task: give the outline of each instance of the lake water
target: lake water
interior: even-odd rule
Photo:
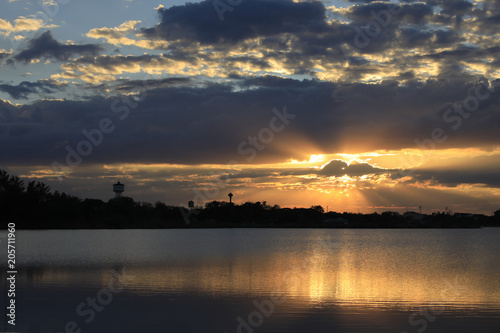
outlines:
[[[206,332],[288,332],[330,332],[435,332],[500,332],[500,228],[441,230],[256,229],[129,230],[17,231],[17,258],[18,270],[16,292],[17,313],[15,330],[5,324],[3,307],[0,330],[23,332],[121,332],[173,332],[177,333]],[[2,275],[5,280],[6,255],[2,255]],[[5,237],[0,239],[5,254]],[[3,300],[7,290],[2,290]]]

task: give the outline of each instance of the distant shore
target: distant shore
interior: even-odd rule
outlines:
[[[277,205],[271,206],[264,202],[249,202],[238,204],[222,201],[211,201],[195,208],[192,202],[190,208],[167,205],[159,201],[153,204],[145,202],[137,202],[128,197],[118,197],[105,201],[98,199],[83,199],[64,193],[52,192],[48,186],[40,182],[30,181],[26,186],[23,180],[0,169],[0,213],[4,222],[0,228],[5,230],[9,222],[15,223],[17,229],[178,229],[205,228],[358,228],[362,229],[371,228],[474,228],[500,226],[500,209],[491,216],[483,214],[455,213],[448,210],[427,215],[416,212],[407,212],[403,214],[391,211],[381,213],[359,214],[351,213],[327,212],[319,205],[308,208],[282,208]]]
[[[92,210],[95,214],[88,215],[70,216],[51,219],[46,216],[40,215],[41,220],[35,217],[29,220],[23,219],[13,219],[18,229],[44,230],[49,229],[169,229],[226,228],[294,228],[347,229],[426,229],[500,227],[498,217],[477,214],[443,213],[438,213],[427,215],[410,212],[403,214],[392,212],[365,214],[323,212],[320,207],[304,208],[289,208],[269,207],[259,202],[235,205],[224,202],[211,202],[204,208],[189,210],[183,207],[166,206],[158,203],[154,206],[132,206],[127,209],[121,207],[114,210],[113,207],[129,201],[123,199],[118,202],[106,203],[112,207],[105,207],[99,212]]]

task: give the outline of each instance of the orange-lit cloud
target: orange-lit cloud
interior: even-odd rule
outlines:
[[[95,166],[78,169],[74,169],[65,182],[74,184],[71,190],[81,194],[90,195],[84,189],[78,188],[77,184],[94,184],[88,188],[105,188],[118,179],[127,185],[127,192],[135,198],[153,201],[160,200],[175,205],[185,204],[190,199],[197,198],[196,204],[200,205],[213,200],[226,200],[227,193],[232,192],[236,203],[251,201],[266,201],[270,204],[293,207],[307,207],[318,204],[331,210],[342,211],[365,212],[394,210],[398,211],[415,210],[422,205],[427,212],[443,211],[446,206],[455,211],[487,212],[493,210],[500,197],[500,184],[493,183],[489,185],[477,183],[448,184],[440,181],[442,166],[438,164],[436,169],[425,169],[425,174],[422,169],[383,169],[370,165],[367,161],[374,158],[404,156],[413,152],[401,151],[373,152],[357,155],[341,154],[350,157],[351,164],[335,159],[325,165],[325,156],[313,156],[306,162],[291,161],[279,164],[247,165],[218,165],[214,164],[193,166],[161,164],[132,164]],[[457,169],[467,168],[468,172],[472,173],[484,167],[469,163],[470,156],[459,150],[433,152],[449,160],[464,161]],[[53,183],[58,177],[45,168],[21,168],[23,177],[37,177]],[[487,162],[493,166],[500,158],[500,150],[494,151],[469,151],[474,155],[473,160]],[[336,168],[332,174],[331,164],[338,166],[345,166],[345,173]],[[452,175],[456,170],[450,163],[445,171]]]

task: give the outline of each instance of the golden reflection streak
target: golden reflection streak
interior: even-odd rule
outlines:
[[[449,304],[461,307],[473,306],[487,301],[495,302],[499,295],[489,295],[478,285],[479,275],[459,282],[462,287],[459,291],[449,287],[453,284],[453,279],[446,279],[450,272],[438,271],[425,273],[413,267],[409,272],[394,271],[387,262],[361,263],[349,249],[344,249],[341,258],[334,259],[338,265],[334,270],[324,261],[333,259],[323,253],[318,253],[302,263],[285,258],[270,258],[262,263],[249,258],[238,259],[228,265],[216,261],[200,263],[171,265],[154,268],[127,269],[127,274],[138,277],[129,287],[139,293],[195,292],[212,295],[254,295],[251,297],[265,297],[271,294],[281,294],[301,302],[312,303],[347,303],[361,306],[380,307],[394,306],[407,307],[418,307],[427,304]]]
[[[251,254],[243,257],[219,259],[204,259],[176,260],[163,263],[159,266],[127,266],[125,270],[126,274],[134,277],[127,286],[128,291],[141,294],[153,294],[193,292],[221,297],[232,295],[251,295],[251,297],[266,297],[271,294],[279,294],[295,300],[309,304],[328,303],[341,303],[382,308],[390,306],[407,307],[416,307],[432,304],[446,304],[452,307],[473,307],[488,303],[500,309],[500,290],[491,288],[491,277],[486,277],[479,271],[470,270],[465,277],[450,266],[438,265],[439,260],[430,260],[411,255],[406,258],[415,258],[416,262],[404,262],[404,258],[393,258],[395,252],[378,247],[371,252],[351,248],[347,242],[339,248],[332,247],[335,243],[323,243],[317,241],[311,243],[304,253],[295,252],[284,254]],[[41,271],[33,282],[37,284],[50,284],[67,285],[93,282],[106,287],[111,277],[109,269],[89,271],[75,279],[75,270],[56,269],[52,268]],[[26,279],[20,275],[20,281]]]

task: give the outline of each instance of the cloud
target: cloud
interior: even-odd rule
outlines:
[[[466,3],[435,1],[426,4],[412,0],[400,5],[401,13],[390,15],[390,22],[371,38],[366,47],[357,47],[355,42],[360,33],[367,33],[370,24],[378,22],[392,6],[387,2],[362,2],[338,11],[339,19],[327,20],[322,2],[296,2],[289,0],[257,0],[243,2],[231,11],[226,12],[224,22],[220,21],[211,1],[206,1],[167,8],[158,7],[160,23],[150,28],[140,28],[137,20],[127,21],[114,28],[96,28],[89,31],[87,37],[104,39],[108,43],[118,46],[135,46],[147,49],[163,49],[164,54],[86,56],[63,65],[60,77],[75,82],[82,81],[95,85],[120,79],[123,74],[144,72],[150,74],[179,76],[184,75],[217,78],[258,77],[265,75],[288,77],[299,75],[332,82],[347,82],[378,83],[392,81],[402,85],[421,85],[430,78],[462,75],[468,77],[472,75],[493,79],[500,66],[497,60],[500,44],[496,38],[473,30],[470,22],[478,22],[485,14],[476,5],[471,9]],[[468,16],[461,28],[452,23],[464,12]],[[464,34],[463,27],[470,27],[471,33]]]
[[[2,35],[7,36],[13,33],[31,32],[36,31],[43,28],[54,28],[59,26],[53,24],[47,25],[42,19],[30,18],[21,16],[16,19],[12,23],[3,19],[0,19],[0,36]]]
[[[349,2],[358,3],[363,3],[380,2],[388,2],[388,0],[348,0]]]
[[[380,13],[384,11],[389,13],[390,17],[390,22],[402,22],[414,24],[420,24],[425,23],[424,19],[425,19],[433,14],[432,6],[422,3],[409,4],[395,5],[389,5],[386,3],[377,2],[375,3],[371,2],[369,3],[351,6],[347,12],[349,18],[358,22],[369,22],[375,20],[375,17],[373,13]],[[395,14],[388,12],[388,8],[392,8],[392,12],[397,13]]]
[[[193,75],[200,74],[200,65],[196,64],[196,59],[176,60],[164,55],[153,55],[145,54],[138,56],[129,55],[125,56],[118,55],[116,56],[103,55],[95,57],[82,57],[62,65],[61,68],[63,72],[54,76],[54,78],[61,77],[67,79],[81,80],[91,84],[112,83],[118,80],[116,78],[124,73],[145,73],[153,75],[160,74],[183,75]]]
[[[169,43],[165,41],[146,40],[142,39],[139,32],[135,27],[142,21],[128,21],[123,23],[119,27],[111,28],[95,28],[90,30],[86,35],[87,37],[97,39],[101,38],[105,39],[107,43],[118,46],[130,45],[147,49],[164,49],[168,48]]]
[[[437,5],[442,7],[443,9],[443,13],[450,15],[462,15],[468,12],[472,9],[474,5],[472,2],[465,0],[436,0],[434,1],[429,1],[429,4],[435,6]]]
[[[168,78],[155,80],[154,79],[146,80],[120,80],[116,82],[113,86],[115,90],[122,93],[132,91],[142,91],[146,88],[152,88],[156,89],[160,88],[171,87],[192,86],[193,79],[189,78],[177,77]]]
[[[208,44],[233,44],[261,36],[269,37],[285,33],[313,32],[322,33],[327,27],[325,23],[325,9],[320,2],[296,2],[285,0],[270,1],[266,0],[242,1],[235,10],[226,13],[225,21],[221,22],[216,12],[212,1],[203,1],[199,3],[189,3],[183,6],[175,6],[168,8],[158,8],[161,21],[156,27],[142,29],[142,33],[147,37],[169,41],[185,40],[198,42],[203,45]]]
[[[432,170],[416,170],[414,175],[410,181],[404,183],[424,182],[429,181],[435,185],[442,185],[450,187],[454,187],[465,184],[469,185],[473,184],[480,185],[484,185],[488,187],[500,188],[500,171],[493,169],[487,171],[471,169],[469,170],[444,170],[440,171]]]
[[[63,73],[56,75],[67,78],[84,81],[90,83],[97,84],[105,82],[116,81],[117,76],[127,73],[145,73],[154,75],[167,74],[176,76],[187,75],[192,76],[219,77],[228,77],[240,74],[258,71],[264,69],[272,71],[276,68],[277,73],[283,71],[276,62],[273,67],[265,61],[257,58],[244,56],[227,59],[223,65],[223,54],[207,52],[206,54],[164,54],[160,55],[146,54],[137,56],[131,55],[126,56],[118,55],[103,55],[95,57],[84,57],[76,59],[61,66]]]
[[[480,103],[479,110],[463,121],[459,132],[442,116],[454,103],[462,102],[473,93],[480,79],[488,82],[498,63],[485,61],[498,55],[499,45],[483,47],[470,42],[471,34],[465,35],[452,25],[439,24],[437,15],[450,15],[452,10],[471,13],[466,4],[446,5],[440,2],[428,4],[410,2],[401,6],[403,10],[382,33],[372,39],[370,46],[345,56],[339,46],[353,43],[356,27],[363,28],[369,20],[375,20],[372,12],[386,10],[389,3],[373,2],[353,5],[342,12],[349,21],[326,21],[324,7],[320,2],[266,1],[244,1],[220,21],[210,1],[158,9],[160,24],[150,28],[138,28],[139,21],[128,21],[115,28],[97,28],[89,31],[88,37],[101,38],[114,45],[134,45],[137,40],[164,41],[169,45],[163,54],[125,55],[98,55],[99,46],[62,44],[53,39],[49,31],[31,41],[29,48],[16,55],[18,61],[46,58],[68,61],[61,66],[62,73],[52,77],[71,80],[79,87],[86,87],[82,100],[42,102],[20,107],[26,115],[43,104],[44,114],[60,119],[62,110],[72,107],[79,109],[84,119],[96,121],[95,110],[100,110],[103,117],[117,117],[110,110],[111,98],[88,98],[89,94],[133,94],[141,89],[141,81],[123,79],[122,75],[142,73],[167,76],[148,89],[148,98],[130,113],[135,123],[142,125],[135,129],[125,123],[107,142],[115,151],[91,155],[88,161],[100,161],[105,156],[114,156],[120,160],[192,163],[199,158],[218,163],[237,157],[238,144],[268,124],[272,108],[293,105],[300,121],[293,124],[258,156],[262,161],[302,158],[304,154],[416,147],[415,140],[428,140],[435,128],[442,128],[449,139],[439,148],[495,144],[499,91]],[[22,99],[42,88],[6,85],[2,89]],[[79,121],[72,123],[64,137],[74,144],[87,124]],[[130,151],[120,153],[121,140],[130,144]],[[314,79],[296,80],[289,77],[298,74]],[[154,148],[166,151],[166,156],[154,153]],[[299,150],[303,145],[311,148],[305,153]],[[48,151],[46,156],[55,156],[55,151]],[[219,78],[218,84],[206,78]],[[446,6],[449,13],[437,10]]]
[[[0,64],[4,61],[8,59],[12,54],[12,52],[9,52],[5,50],[0,49]]]
[[[64,87],[60,84],[52,80],[40,80],[36,82],[32,82],[24,81],[16,85],[4,84],[0,84],[0,91],[7,93],[14,99],[27,99],[29,94],[49,94],[55,92],[55,90],[60,90]]]
[[[373,166],[368,163],[362,162],[353,162],[349,164],[341,160],[332,160],[321,168],[321,170],[317,173],[320,175],[330,177],[341,177],[346,175],[351,177],[358,176],[368,175],[373,174],[390,173],[392,170],[383,169]]]
[[[27,63],[36,59],[48,59],[53,58],[61,61],[65,61],[76,55],[87,55],[96,56],[102,49],[102,47],[94,44],[76,45],[78,44],[62,44],[53,38],[51,32],[47,31],[40,36],[30,40],[27,48],[17,54],[12,58],[18,61]]]
[[[500,156],[497,151],[496,153],[486,153],[481,156],[477,156],[465,158],[442,159],[432,160],[417,168],[411,170],[410,178],[405,179],[404,184],[421,183],[426,183],[432,185],[441,185],[449,187],[456,187],[462,185],[482,185],[487,187],[500,188],[500,171],[498,168],[500,161]],[[397,178],[409,173],[402,173],[395,172],[392,177]]]
[[[428,144],[434,129],[441,128],[448,137],[445,143],[434,144],[437,149],[498,145],[498,135],[500,92],[496,92],[480,104],[479,109],[463,120],[459,131],[453,129],[454,122],[445,122],[443,112],[453,103],[462,101],[474,91],[477,85],[474,81],[444,80],[429,80],[425,85],[401,86],[394,82],[379,84],[354,84],[321,82],[317,80],[298,80],[263,77],[256,79],[240,79],[239,84],[250,87],[242,89],[237,82],[216,84],[208,82],[202,84],[194,79],[168,79],[144,85],[146,96],[139,81],[119,81],[114,86],[124,94],[107,98],[99,97],[87,98],[80,101],[41,101],[31,104],[14,106],[0,102],[0,114],[7,120],[0,131],[0,142],[6,151],[0,158],[13,163],[50,164],[53,160],[64,161],[67,153],[62,141],[74,148],[84,138],[81,130],[97,128],[100,120],[106,118],[112,119],[117,129],[103,138],[103,144],[95,148],[90,156],[85,158],[85,163],[104,163],[111,160],[126,163],[225,163],[232,159],[244,164],[251,154],[239,152],[238,147],[267,127],[274,116],[273,107],[281,111],[286,104],[289,113],[297,116],[292,122],[258,153],[254,163],[282,162],[291,158],[298,160],[308,159],[311,154],[343,152],[363,152],[384,149],[419,148],[415,140]],[[126,109],[130,113],[124,121],[120,117]],[[135,95],[144,98],[139,102],[130,98]],[[9,128],[16,128],[15,140]],[[109,88],[96,86],[96,92]],[[363,172],[376,170],[366,170],[358,166]]]
[[[264,168],[260,167],[257,169],[243,169],[236,173],[231,173],[223,174],[219,177],[221,180],[232,179],[230,180],[248,178],[252,180],[277,177],[282,179],[284,178],[299,179],[307,183],[309,179],[316,181],[325,177],[332,177],[339,178],[345,176],[353,178],[371,175],[376,175],[398,173],[399,169],[385,169],[374,166],[366,162],[361,162],[353,161],[350,164],[340,159],[330,161],[320,168],[316,167],[305,167],[283,166],[279,168]],[[317,178],[303,178],[300,176],[318,176]]]
[[[439,74],[441,68],[449,65],[439,54],[464,47],[489,48],[491,52],[465,54],[461,61],[474,63],[462,67],[462,71],[492,78],[492,74],[499,68],[498,63],[486,60],[495,56],[494,48],[500,45],[494,38],[486,39],[480,34],[465,34],[454,23],[459,15],[476,15],[467,2],[452,2],[434,1],[429,4],[409,1],[400,5],[400,12],[390,15],[389,20],[374,36],[371,31],[366,47],[359,47],[356,41],[360,34],[367,34],[370,25],[386,19],[385,15],[392,5],[387,2],[365,1],[337,11],[339,19],[327,20],[325,6],[320,2],[297,2],[289,0],[258,0],[243,2],[224,14],[224,22],[220,21],[211,1],[205,1],[167,8],[158,8],[160,23],[150,28],[137,28],[136,21],[125,22],[118,28],[93,29],[87,36],[105,38],[109,43],[137,45],[149,41],[156,43],[167,42],[166,51],[158,60],[158,67],[163,66],[159,72],[178,76],[183,71],[190,75],[202,75],[213,77],[259,76],[263,73],[282,76],[303,75],[333,82],[340,80],[367,82],[400,79],[402,75],[411,72],[415,79],[422,81]],[[482,14],[475,18],[466,20],[465,24],[478,19]],[[157,46],[141,46],[147,48]],[[84,72],[91,69],[83,68]]]

